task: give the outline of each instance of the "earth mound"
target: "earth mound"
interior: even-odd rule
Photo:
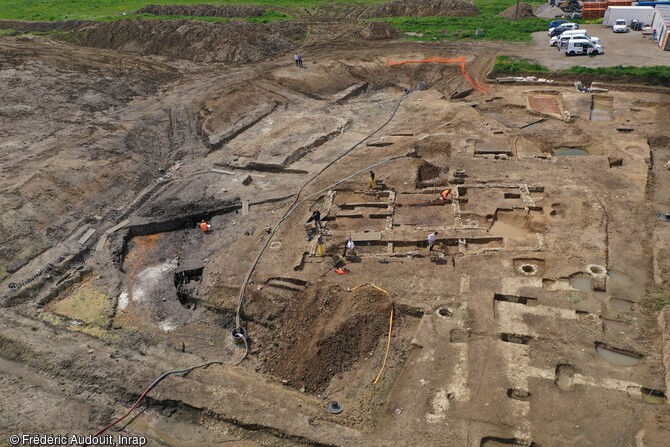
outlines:
[[[100,48],[106,48],[144,55],[158,55],[178,59],[187,59],[199,62],[216,62],[237,63],[256,62],[279,54],[288,53],[294,50],[304,37],[304,25],[282,21],[265,24],[251,23],[236,20],[226,23],[214,23],[182,20],[168,21],[136,20],[123,20],[123,21],[95,23],[84,27],[70,33],[68,40],[81,45]]]
[[[269,354],[263,361],[263,369],[296,388],[304,388],[308,392],[320,392],[326,389],[332,378],[370,355],[380,344],[388,330],[388,320],[392,305],[388,297],[381,291],[368,287],[364,287],[354,292],[345,292],[338,285],[327,288],[314,288],[301,293],[285,310],[277,325],[278,329],[273,338],[275,349],[265,351]]]
[[[211,5],[207,4],[195,5],[158,5],[152,4],[144,7],[135,12],[138,14],[148,14],[170,16],[168,15],[191,16],[197,16],[202,17],[206,16],[227,17],[258,17],[264,14],[265,10],[263,7],[251,5]]]
[[[472,1],[464,0],[393,0],[392,2],[381,4],[369,13],[367,17],[383,17],[406,16],[418,17],[435,16],[448,16],[452,17],[469,16],[475,16],[480,13]]]
[[[517,12],[517,4],[513,5],[508,8],[500,13],[499,15],[508,19],[513,20],[516,18],[520,19],[525,18],[531,18],[535,17],[532,6],[529,4],[521,1],[518,5],[518,15]]]

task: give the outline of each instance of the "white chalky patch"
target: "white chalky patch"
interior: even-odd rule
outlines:
[[[118,309],[121,310],[125,310],[127,307],[129,303],[129,295],[127,292],[123,292],[119,295],[118,300]]]

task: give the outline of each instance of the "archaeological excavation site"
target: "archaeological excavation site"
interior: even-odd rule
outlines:
[[[499,82],[491,72],[496,55],[525,51],[517,43],[409,40],[383,22],[365,21],[374,15],[371,5],[294,10],[293,19],[268,23],[137,20],[109,22],[64,21],[3,23],[16,31],[0,39],[0,445],[76,445],[26,442],[24,435],[89,436],[82,445],[112,445],[94,439],[133,435],[150,446],[234,446],[666,447],[670,445],[670,306],[670,232],[670,88],[629,82],[596,82],[589,92],[573,83],[595,79],[558,77],[549,82]]]

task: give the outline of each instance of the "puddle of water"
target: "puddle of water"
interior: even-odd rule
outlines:
[[[610,302],[613,306],[615,308],[622,311],[632,311],[634,303],[624,300],[614,298],[616,299],[611,299]]]
[[[573,288],[579,290],[583,292],[590,293],[593,291],[592,281],[588,278],[584,277],[573,277],[570,279],[570,283]]]
[[[528,237],[528,232],[525,230],[516,226],[499,221],[495,221],[489,230],[490,233],[515,239],[523,239]]]
[[[592,99],[592,103],[589,120],[593,121],[611,121],[613,118],[613,98],[609,97],[593,96]]]
[[[179,422],[176,423],[172,422],[168,424],[152,415],[143,413],[136,416],[129,425],[131,433],[140,433],[157,445],[172,447],[194,447],[204,445],[213,446],[211,447],[219,446],[230,445],[232,440],[230,437],[204,430],[197,426]]]
[[[586,156],[590,155],[587,151],[580,149],[572,148],[568,148],[566,149],[558,149],[554,151],[554,156]]]
[[[658,391],[650,392],[652,390],[645,388],[641,388],[641,395],[643,400],[647,403],[657,405],[662,405],[667,403],[667,399],[663,393]]]
[[[627,354],[610,349],[609,349],[604,346],[600,345],[596,346],[596,350],[600,357],[609,362],[621,366],[634,366],[638,364],[641,360],[641,356],[637,357],[631,354]]]

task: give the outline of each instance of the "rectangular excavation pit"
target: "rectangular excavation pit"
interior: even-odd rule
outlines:
[[[537,298],[531,297],[520,296],[501,294],[496,293],[494,296],[494,302],[497,301],[508,302],[526,305],[537,305]]]
[[[401,255],[406,253],[421,252],[426,253],[428,248],[427,241],[393,241],[393,248],[395,255]],[[434,253],[448,255],[455,255],[459,253],[459,248],[458,239],[454,238],[437,238],[434,250]],[[435,258],[434,261],[437,264],[451,264],[451,260],[447,259]]]
[[[288,277],[272,277],[267,280],[266,283],[268,286],[282,289],[297,292],[304,290],[307,286],[308,282],[300,279]]]
[[[450,203],[444,203],[438,199],[439,194],[400,194],[397,199],[394,211],[393,223],[399,225],[429,227],[441,227],[453,225],[455,214],[454,206]]]
[[[483,141],[476,141],[475,146],[474,155],[484,156],[485,155],[504,155],[510,157],[514,154],[510,146],[508,137],[504,136],[499,137],[490,139]]]
[[[528,345],[532,337],[528,335],[515,334],[511,333],[501,333],[500,336],[501,341],[509,343],[518,344]]]
[[[530,93],[525,96],[527,109],[533,113],[549,116],[560,120],[564,119],[565,113],[565,109],[563,105],[562,96],[557,92],[538,93]]]
[[[592,95],[592,100],[589,117],[590,121],[611,121],[613,118],[613,97],[601,95]]]
[[[509,446],[530,447],[540,447],[537,443],[526,441],[520,439],[514,438],[505,438],[488,436],[481,439],[480,447],[505,447]]]

